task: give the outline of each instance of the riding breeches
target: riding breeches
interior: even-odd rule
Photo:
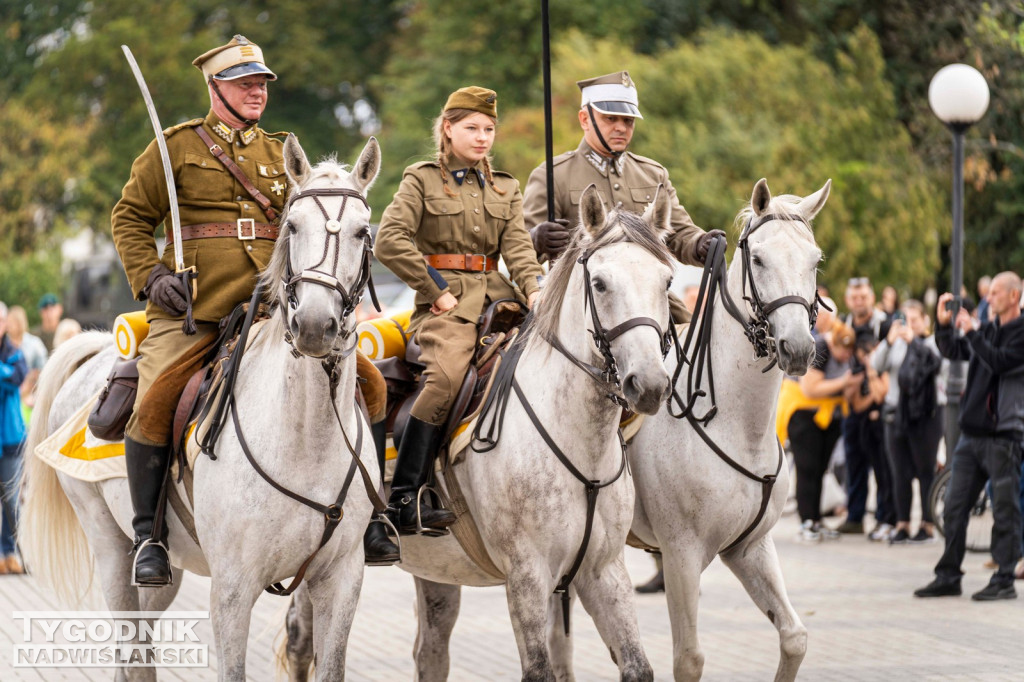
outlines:
[[[452,316],[450,312],[435,317],[431,312],[419,323],[416,338],[421,347],[420,362],[426,366],[421,378],[423,387],[410,412],[413,417],[435,425],[443,425],[460,388],[472,358],[477,337],[477,324]]]
[[[140,359],[138,363],[139,381],[133,412],[126,426],[126,436],[139,443],[156,446],[167,445],[177,401],[184,386],[183,382],[175,395],[168,395],[161,401],[149,400],[143,408],[143,402],[155,382],[163,375],[180,364],[183,358],[190,354],[199,343],[206,344],[217,337],[218,323],[196,322],[197,333],[189,337],[181,331],[182,320],[152,319],[148,334],[139,346]]]

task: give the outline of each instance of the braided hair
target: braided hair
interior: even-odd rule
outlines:
[[[452,152],[451,139],[444,132],[444,122],[456,123],[469,116],[478,112],[468,109],[453,108],[443,112],[435,119],[433,127],[433,135],[437,151],[435,159],[439,166],[445,194],[451,197],[459,196],[449,187],[449,178],[451,172],[447,165],[447,158]],[[489,157],[483,157],[483,167],[485,180],[496,193],[504,195],[505,191],[497,187],[494,181]]]

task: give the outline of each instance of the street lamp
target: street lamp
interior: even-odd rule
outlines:
[[[964,159],[963,144],[964,133],[985,114],[989,103],[989,88],[982,74],[970,66],[963,64],[951,64],[940,69],[931,81],[928,94],[930,106],[935,114],[953,133],[953,177],[952,198],[953,228],[951,246],[951,292],[954,298],[952,312],[954,320],[961,306],[961,293],[963,286],[963,163]],[[951,362],[947,384],[946,437],[947,461],[952,462],[952,454],[959,436],[958,420],[961,395],[964,389],[966,369],[964,362]]]

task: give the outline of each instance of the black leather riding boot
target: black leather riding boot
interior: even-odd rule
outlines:
[[[388,511],[393,521],[401,534],[415,534],[418,528],[416,502],[418,490],[427,482],[434,461],[434,457],[443,435],[443,426],[434,425],[410,416],[400,444],[388,507],[394,507],[395,511]],[[443,530],[456,521],[456,517],[451,511],[433,509],[424,500],[419,507],[419,521],[425,529]]]
[[[171,583],[170,562],[165,548],[160,544],[165,541],[166,531],[158,538],[153,538],[153,526],[162,487],[169,464],[170,446],[152,446],[139,443],[125,437],[125,455],[130,494],[134,512],[133,525],[137,555],[134,566],[133,584],[143,587],[160,587]]]
[[[364,544],[365,564],[373,566],[386,566],[391,565],[400,560],[400,549],[388,536],[386,523],[372,518],[364,536]],[[386,420],[371,424],[371,431],[375,446],[381,481],[383,481],[386,455]]]

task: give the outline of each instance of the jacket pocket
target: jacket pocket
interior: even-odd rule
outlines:
[[[458,241],[457,236],[461,231],[463,225],[465,209],[461,199],[426,197],[424,201],[424,212],[420,228],[421,236],[428,242],[453,242]]]
[[[284,164],[282,160],[270,161],[256,160],[256,174],[251,179],[257,187],[271,202],[274,207],[280,212],[283,208],[285,198],[287,194],[288,184],[284,169]]]
[[[641,215],[646,208],[655,198],[657,191],[657,186],[633,188],[630,191],[632,200],[634,204],[633,211]]]
[[[204,203],[212,202],[229,202],[233,200],[232,192],[234,181],[220,162],[210,154],[202,154],[186,151],[177,190],[182,198]]]

